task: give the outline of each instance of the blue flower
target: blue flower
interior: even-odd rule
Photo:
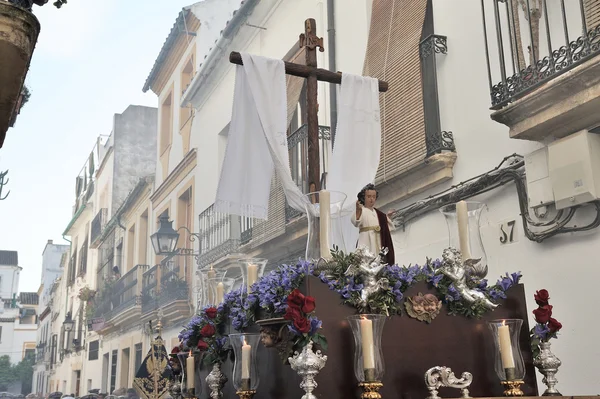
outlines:
[[[506,298],[506,294],[501,290],[495,289],[491,289],[489,292],[490,297],[495,300],[501,299],[505,299]]]
[[[534,335],[543,341],[548,339],[549,329],[545,324],[539,324],[538,322],[534,328]]]
[[[310,319],[311,327],[311,331],[310,329],[309,335],[313,335],[320,329],[322,325],[322,321],[318,319],[315,317],[314,317]]]
[[[430,282],[436,287],[437,287],[439,283],[442,279],[445,276],[442,274],[437,274],[433,278],[432,277]]]
[[[512,285],[513,283],[510,277],[503,277],[502,279],[498,281],[497,285],[499,285],[502,289],[504,291],[508,290]]]
[[[519,271],[520,272],[515,272],[511,274],[511,278],[513,285],[519,284],[519,282],[522,276],[521,272]]]

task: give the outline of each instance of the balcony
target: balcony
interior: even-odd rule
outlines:
[[[102,232],[108,221],[108,208],[101,208],[92,221],[91,226],[91,240],[90,240],[92,248],[97,248],[99,243],[99,238],[102,234]]]
[[[102,318],[104,321],[103,326],[97,331],[102,334],[106,334],[116,328],[129,325],[139,318],[140,313],[141,297],[138,292],[138,274],[148,266],[144,265],[136,265],[112,285],[106,284],[98,299],[94,314],[94,318]]]
[[[510,138],[541,141],[545,139],[562,137],[583,129],[593,128],[600,124],[600,68],[600,2],[553,0],[497,0],[490,3],[482,2],[483,23],[486,42],[486,54],[493,119],[510,127]]]
[[[199,215],[199,224],[200,236],[198,265],[202,267],[214,262],[219,259],[236,251],[241,245],[251,241],[254,222],[252,218],[249,218],[217,212],[213,204]]]
[[[6,132],[10,126],[14,125],[15,118],[19,111],[23,85],[40,29],[40,24],[36,17],[27,9],[5,1],[0,1],[0,85],[1,89],[0,94],[0,148],[2,147]]]
[[[186,318],[190,316],[189,295],[189,289],[185,276],[190,275],[193,268],[193,257],[187,256],[174,255],[164,260],[159,264],[151,268],[144,273],[142,279],[143,282],[141,300],[141,313],[143,319],[148,319],[154,317],[154,312],[161,308],[165,316],[170,322]]]

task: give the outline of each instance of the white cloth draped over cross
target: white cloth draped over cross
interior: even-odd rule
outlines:
[[[233,108],[228,140],[215,203],[216,211],[248,217],[267,219],[271,180],[273,169],[277,169],[289,206],[305,214],[308,199],[292,180],[286,134],[288,125],[285,69],[283,61],[242,53],[243,66],[237,66]],[[337,130],[335,136],[335,145],[330,161],[327,182],[327,190],[345,192],[347,198],[344,208],[346,216],[335,223],[342,223],[346,248],[354,247],[359,232],[350,224],[350,215],[356,200],[356,195],[364,185],[373,181],[379,164],[381,141],[379,95],[377,79],[343,73],[339,98]]]

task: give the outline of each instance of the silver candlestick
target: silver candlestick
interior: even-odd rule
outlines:
[[[541,396],[563,396],[554,386],[559,382],[556,378],[556,374],[562,363],[558,357],[552,353],[550,349],[552,343],[548,342],[540,342],[540,353],[534,358],[533,363],[534,365],[540,372],[543,376],[542,382],[548,387]]]
[[[209,388],[211,389],[210,396],[213,399],[222,399],[223,395],[222,390],[224,385],[228,380],[226,376],[221,372],[221,364],[217,362],[213,366],[212,371],[208,375],[205,380]]]
[[[317,386],[315,379],[316,376],[325,365],[327,360],[327,356],[322,354],[320,350],[314,352],[312,348],[313,344],[311,340],[305,347],[304,347],[300,353],[296,352],[293,357],[289,357],[288,359],[292,369],[298,373],[302,378],[300,386],[305,392],[301,399],[317,399],[317,397],[312,393]]]

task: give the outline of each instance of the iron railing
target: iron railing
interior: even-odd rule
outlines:
[[[311,189],[308,177],[308,129],[305,123],[287,137],[290,164],[290,168],[293,180],[303,193],[309,193]],[[321,162],[320,170],[326,170],[326,155],[331,152],[332,144],[331,130],[329,126],[319,126],[319,131]],[[290,207],[286,200],[285,207],[286,224],[304,213]]]
[[[580,0],[494,0],[489,7],[489,2],[481,0],[487,66],[491,99],[492,109],[500,109],[512,102],[565,72],[600,54],[600,27],[594,19],[592,13],[597,12],[597,3]]]
[[[428,1],[419,50],[420,56],[422,83],[423,99],[423,107],[425,127],[426,153],[426,158],[447,151],[455,151],[455,147],[452,132],[446,131],[442,131],[440,117],[439,100],[437,78],[437,59],[438,55],[444,55],[448,53],[447,36],[435,34],[433,15],[433,6],[431,1]]]
[[[91,226],[91,243],[93,243],[100,237],[105,226],[107,222],[108,208],[101,208],[92,221]]]
[[[233,252],[243,243],[247,243],[252,238],[253,219],[251,218],[217,212],[213,203],[199,215],[199,225],[200,235],[198,263],[200,267],[207,265],[224,256]]]

